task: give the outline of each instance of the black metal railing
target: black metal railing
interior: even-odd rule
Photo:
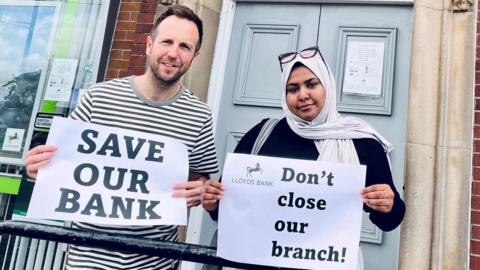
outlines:
[[[40,224],[23,221],[15,221],[9,220],[0,222],[0,235],[6,234],[26,237],[58,242],[99,248],[132,253],[149,255],[213,265],[224,266],[245,269],[285,269],[283,268],[253,265],[234,262],[226,260],[216,256],[216,248],[214,247],[184,243],[167,241],[162,241],[115,234],[95,232],[90,232],[72,228]]]

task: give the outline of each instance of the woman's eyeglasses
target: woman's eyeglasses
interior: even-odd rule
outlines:
[[[304,59],[312,58],[313,57],[318,53],[323,61],[324,61],[323,57],[320,51],[318,46],[314,46],[302,50],[299,52],[291,52],[280,54],[278,57],[280,64],[281,71],[283,72],[283,68],[282,65],[287,63],[290,62],[295,59],[297,55],[299,55]]]

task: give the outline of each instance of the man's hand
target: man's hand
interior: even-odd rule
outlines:
[[[57,149],[57,147],[53,145],[41,145],[33,148],[28,152],[25,161],[26,172],[32,179],[36,179],[38,173],[38,169],[48,164],[52,159]]]
[[[187,207],[191,207],[198,206],[201,201],[201,196],[203,183],[208,179],[208,175],[203,174],[190,171],[189,178],[187,182],[178,183],[173,186],[174,191],[172,194],[173,197],[180,198],[186,198],[187,203]]]
[[[206,181],[203,187],[201,198],[202,205],[205,210],[210,212],[215,210],[217,209],[219,204],[218,202],[222,197],[223,199],[224,191],[224,185],[219,182],[216,180],[211,179],[207,181]]]

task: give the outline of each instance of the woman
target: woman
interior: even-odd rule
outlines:
[[[337,112],[335,103],[336,99],[335,81],[329,68],[323,59],[318,47],[311,47],[299,52],[287,53],[279,56],[283,79],[282,107],[285,117],[278,122],[259,149],[258,154],[267,156],[359,164],[367,165],[365,187],[359,192],[364,203],[363,210],[369,213],[370,220],[381,229],[385,231],[390,231],[396,228],[402,221],[405,211],[405,205],[394,186],[387,156],[388,152],[392,150],[391,144],[367,123],[360,119],[352,117],[343,117]],[[215,220],[218,207],[218,201],[222,198],[224,189],[222,184],[213,180],[209,180],[204,184],[202,196],[202,204]],[[264,120],[248,131],[236,147],[235,153],[252,153],[252,149],[258,136],[267,120]]]

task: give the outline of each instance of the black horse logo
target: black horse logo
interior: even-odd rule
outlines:
[[[18,133],[16,132],[15,131],[14,135],[10,135],[9,134],[8,139],[10,143],[14,141],[17,141],[18,139]]]
[[[252,172],[260,172],[261,174],[263,173],[263,169],[261,168],[259,163],[257,162],[255,167],[251,167],[247,166],[246,171],[247,169],[247,176],[250,177],[251,177]]]

